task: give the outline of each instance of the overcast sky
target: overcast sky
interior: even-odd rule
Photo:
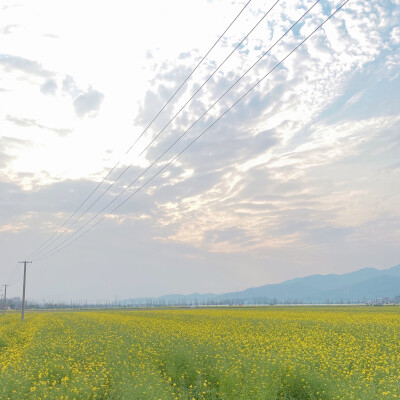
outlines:
[[[367,1],[351,0],[343,9],[162,173],[84,236],[55,254],[40,261],[39,254],[28,268],[27,298],[39,299],[118,299],[174,293],[222,293],[313,274],[344,273],[366,267],[387,268],[400,262],[400,0]],[[0,284],[10,283],[9,296],[21,295],[21,266],[15,263],[29,256],[63,224],[119,160],[119,164],[77,216],[131,164],[133,165],[80,220],[40,254],[44,256],[85,224],[126,188],[105,213],[122,202],[214,121],[339,6],[341,1],[323,0],[205,116],[169,152],[131,186],[128,186],[216,101],[314,2],[306,0],[281,0],[206,85],[142,155],[142,151],[276,1],[252,0],[231,28],[131,151],[126,152],[246,3],[226,0],[150,0],[143,2],[99,0],[93,1],[8,0],[0,2]],[[83,232],[103,216],[103,212],[79,232]]]

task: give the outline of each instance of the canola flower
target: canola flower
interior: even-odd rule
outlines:
[[[398,399],[400,394],[400,307],[262,307],[256,308],[223,308],[65,312],[32,312],[27,314],[25,323],[21,323],[17,314],[10,313],[0,320],[0,399],[27,400],[150,399],[220,399],[233,400],[270,399],[274,400],[335,399]]]

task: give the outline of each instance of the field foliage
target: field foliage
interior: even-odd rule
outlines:
[[[34,312],[26,314],[26,321],[21,323],[17,314],[10,313],[0,319],[0,399],[61,399],[116,399],[225,399],[229,400],[270,399],[276,400],[313,399],[394,399],[400,397],[400,307],[267,307],[263,308],[230,308],[65,312]]]

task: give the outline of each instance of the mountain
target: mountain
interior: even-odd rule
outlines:
[[[394,298],[400,295],[400,264],[391,268],[383,270],[368,268],[345,274],[312,275],[307,277],[291,279],[277,284],[269,284],[257,287],[249,288],[240,292],[234,292],[222,294],[200,294],[196,293],[188,295],[173,294],[162,296],[156,299],[151,299],[152,304],[230,304],[234,303],[247,304],[270,303],[316,303],[361,302],[374,301],[381,298]],[[133,300],[125,300],[126,305]]]
[[[271,284],[253,288],[250,288],[238,293],[228,293],[221,296],[228,298],[233,298],[238,297],[242,299],[252,299],[264,297],[281,301],[297,299],[303,302],[308,302],[342,301],[373,300],[377,298],[390,297],[394,297],[400,295],[400,264],[391,268],[383,270],[379,270],[372,268],[366,268],[350,273],[338,275],[334,274],[324,275],[313,275],[306,277],[293,279],[277,284]]]

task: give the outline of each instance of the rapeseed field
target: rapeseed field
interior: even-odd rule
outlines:
[[[0,399],[27,400],[57,399],[61,400],[116,399],[225,399],[232,400],[271,399],[275,400],[306,399],[396,399],[400,397],[400,307],[264,307],[260,308],[224,308],[64,312],[32,312],[27,314],[25,323],[21,323],[17,314],[11,313],[0,319]]]

